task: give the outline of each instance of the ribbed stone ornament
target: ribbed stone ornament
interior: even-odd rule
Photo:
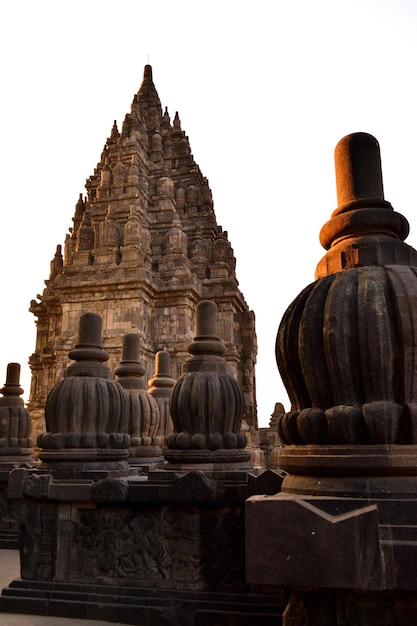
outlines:
[[[7,366],[6,383],[0,390],[3,397],[0,397],[0,463],[4,462],[9,463],[21,463],[25,461],[33,461],[33,443],[30,436],[32,428],[30,415],[25,407],[21,396],[24,392],[19,383],[20,377],[20,363],[9,363]]]
[[[156,433],[159,425],[159,408],[155,399],[145,388],[144,375],[146,370],[139,359],[140,343],[139,335],[135,333],[128,333],[123,337],[122,356],[122,361],[115,371],[116,379],[124,389],[127,397],[127,430],[131,439],[131,446],[129,450],[129,462],[139,462],[141,458],[149,460],[159,458],[162,452],[161,446],[162,440]]]
[[[225,348],[217,336],[217,305],[211,301],[202,301],[197,305],[196,316],[196,335],[188,350],[192,356],[185,364],[185,373],[179,378],[172,391],[170,403],[170,408],[175,430],[167,439],[168,450],[165,455],[166,460],[173,463],[215,463],[244,462],[249,460],[251,454],[245,450],[246,439],[239,431],[244,409],[244,397],[238,382],[228,372],[227,363],[223,356]]]
[[[148,391],[155,399],[158,405],[160,419],[157,434],[165,439],[169,435],[173,432],[173,424],[169,406],[171,393],[176,381],[171,375],[171,357],[169,351],[158,351],[155,356],[155,371],[153,376],[148,382],[149,387]]]
[[[66,369],[63,379],[51,391],[48,396],[45,409],[45,415],[47,432],[38,437],[38,446],[43,449],[39,457],[45,461],[116,461],[127,457],[130,438],[127,432],[127,399],[123,388],[115,379],[105,363],[108,359],[108,355],[101,346],[101,335],[102,321],[100,315],[93,313],[86,313],[80,317],[79,342],[73,350],[69,352],[69,358],[76,361]]]
[[[376,465],[380,474],[417,473],[414,446],[417,442],[417,387],[415,374],[417,354],[414,330],[417,326],[417,252],[403,242],[409,231],[407,219],[395,212],[384,198],[378,141],[370,135],[358,133],[342,138],[335,150],[336,176],[339,205],[321,231],[321,242],[328,251],[317,267],[317,281],[306,287],[288,308],[279,327],[276,345],[277,363],[291,402],[291,411],[279,417],[278,432],[283,442],[290,445],[280,458],[281,468],[296,473],[314,472],[324,476],[332,462],[334,472],[344,471],[373,473]],[[297,446],[321,446],[321,452],[308,458]]]

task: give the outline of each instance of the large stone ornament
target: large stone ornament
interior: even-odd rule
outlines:
[[[417,252],[403,241],[408,233],[408,222],[384,200],[378,142],[373,137],[364,133],[357,133],[341,140],[336,148],[335,155],[339,206],[321,230],[321,242],[328,252],[318,265],[316,273],[318,280],[304,289],[286,311],[278,332],[276,350],[278,366],[292,404],[292,410],[280,418],[279,431],[283,442],[290,444],[354,445],[361,444],[412,444],[417,442],[416,380],[415,373],[417,354],[415,347],[417,276]]]

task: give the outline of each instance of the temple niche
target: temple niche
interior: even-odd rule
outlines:
[[[93,173],[86,181],[86,197],[80,194],[63,249],[58,245],[51,266],[51,272],[44,291],[31,302],[30,310],[36,318],[37,331],[35,352],[30,356],[31,386],[28,408],[34,423],[34,438],[45,430],[44,409],[48,392],[62,377],[67,364],[67,356],[76,339],[80,317],[87,312],[99,313],[103,321],[103,347],[109,355],[109,367],[113,374],[122,357],[122,337],[133,328],[140,328],[141,360],[145,369],[144,380],[152,378],[156,353],[163,350],[170,355],[171,375],[176,380],[182,373],[188,346],[193,338],[196,304],[203,299],[212,299],[218,307],[218,321],[226,348],[225,357],[233,375],[242,387],[245,400],[245,420],[251,426],[258,427],[255,394],[255,366],[257,351],[254,314],[250,310],[239,288],[235,270],[236,261],[226,232],[217,224],[211,191],[192,154],[189,142],[176,112],[172,124],[167,108],[163,114],[160,100],[153,82],[151,65],[144,68],[143,82],[120,129],[115,121]]]

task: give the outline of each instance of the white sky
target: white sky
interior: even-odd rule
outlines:
[[[275,364],[274,345],[280,319],[293,298],[314,279],[315,266],[324,254],[318,240],[319,231],[336,206],[333,153],[337,141],[350,132],[363,131],[376,135],[381,147],[385,196],[412,223],[408,243],[417,246],[416,201],[412,185],[417,167],[416,78],[417,50],[417,2],[413,0],[214,0],[208,1],[74,0],[70,3],[42,0],[4,0],[0,5],[0,111],[2,123],[0,150],[0,282],[2,298],[0,313],[0,384],[4,384],[7,362],[21,362],[21,382],[27,400],[31,378],[27,361],[35,346],[36,329],[33,316],[28,312],[30,300],[42,291],[57,244],[63,244],[78,197],[99,158],[115,118],[120,125],[140,84],[148,57],[163,108],[167,106],[172,118],[177,109],[195,158],[212,189],[217,222],[228,232],[237,260],[237,274],[243,294],[256,315],[258,340],[257,393],[260,425],[266,426],[277,400],[290,407]]]

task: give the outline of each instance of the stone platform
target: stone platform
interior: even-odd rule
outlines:
[[[97,620],[84,620],[75,618],[39,615],[35,615],[5,612],[0,607],[0,626],[108,626],[109,622]],[[10,581],[19,577],[20,573],[19,552],[12,549],[0,549],[0,588],[2,589],[7,586]]]
[[[58,583],[51,584],[38,581],[25,581],[20,578],[19,552],[15,550],[0,550],[0,583],[2,590],[0,601],[0,626],[72,626],[103,626],[109,623],[113,624],[145,626],[150,623],[165,626],[205,626],[212,623],[218,626],[277,626],[281,624],[280,606],[277,606],[276,596],[252,594],[189,592],[177,593],[152,589],[140,591],[134,587],[119,588],[109,589],[108,585],[93,585]]]

